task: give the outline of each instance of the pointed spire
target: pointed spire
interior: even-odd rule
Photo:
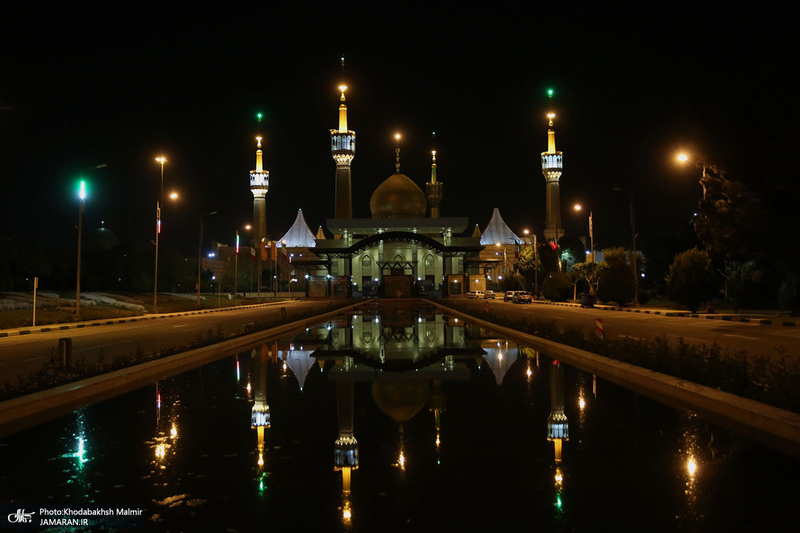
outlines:
[[[396,146],[395,150],[396,156],[396,163],[395,165],[396,169],[396,173],[400,174],[400,150],[399,143],[401,136],[398,132],[394,136],[396,140]]]
[[[431,183],[436,183],[436,160],[435,137],[436,133],[435,130],[432,134],[432,151],[431,149],[432,157],[432,164],[431,179]]]
[[[261,141],[263,137],[257,135],[256,140],[257,140],[256,163],[256,172],[263,172],[263,154],[261,149],[262,145],[261,146]]]
[[[347,107],[345,103],[345,92],[348,86],[342,85],[339,88],[341,92],[340,100],[339,113],[339,128],[338,130],[340,133],[344,133],[348,131],[347,126]]]
[[[318,230],[315,237],[318,240],[326,239],[325,235],[323,231],[322,226],[319,226]]]
[[[481,237],[481,232],[480,228],[478,224],[475,224],[475,227],[471,236],[473,238],[477,238]]]
[[[546,116],[549,118],[548,139],[548,153],[556,153],[555,137],[555,133],[553,127],[553,118],[555,118],[555,113],[550,113]]]

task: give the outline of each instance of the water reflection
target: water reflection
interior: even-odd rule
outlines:
[[[92,425],[86,421],[93,408],[76,412],[58,444],[59,479],[65,488],[106,502],[113,498],[150,502],[158,512],[151,521],[164,520],[163,530],[289,530],[298,516],[308,521],[297,529],[376,531],[389,520],[407,521],[407,530],[432,531],[470,530],[473,515],[501,530],[515,523],[547,530],[586,530],[592,527],[588,517],[625,531],[637,519],[641,525],[656,510],[665,521],[685,529],[725,530],[708,525],[710,484],[720,466],[719,440],[706,423],[691,413],[665,431],[660,420],[684,415],[677,410],[651,418],[654,409],[643,401],[641,418],[631,414],[631,393],[604,383],[600,402],[597,379],[481,328],[426,310],[397,308],[372,310],[336,319],[240,353],[182,378],[165,380],[137,393],[139,424],[117,424],[117,418]],[[254,523],[242,525],[230,517],[226,523],[183,525],[187,517],[246,516],[250,513]],[[129,459],[124,480],[102,488],[94,487]],[[137,436],[132,444],[114,434],[119,428]],[[112,437],[99,438],[95,432],[107,426]],[[308,501],[314,501],[321,512],[308,513]],[[616,512],[623,497],[625,513]]]

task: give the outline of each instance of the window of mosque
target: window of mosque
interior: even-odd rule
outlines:
[[[362,335],[362,342],[366,344],[369,344],[373,338],[372,332],[367,331],[363,331],[361,337]]]
[[[372,260],[370,256],[368,255],[364,255],[362,259],[362,266],[365,267],[370,267],[372,263]]]
[[[405,258],[402,255],[398,254],[394,257],[394,261],[397,262],[405,262]]]
[[[427,255],[425,259],[425,265],[426,267],[430,267],[434,265],[434,259],[432,255]]]

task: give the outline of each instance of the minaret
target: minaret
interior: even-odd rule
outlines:
[[[339,87],[341,93],[339,111],[339,130],[331,130],[331,144],[332,156],[336,163],[335,202],[335,219],[352,219],[352,202],[351,163],[355,154],[355,132],[347,129],[347,108],[345,102],[345,92],[347,87],[343,85]]]
[[[255,137],[257,141],[256,162],[256,169],[250,172],[250,185],[251,191],[254,196],[253,219],[254,232],[253,237],[254,242],[261,243],[266,236],[266,206],[265,197],[269,188],[269,172],[262,169],[263,165],[261,144],[262,136]]]
[[[542,172],[546,180],[546,220],[544,234],[546,240],[558,243],[558,239],[565,233],[561,225],[561,221],[559,180],[562,173],[562,152],[556,150],[553,122],[554,113],[547,114],[549,119],[548,138],[548,150],[542,153]]]
[[[426,183],[426,194],[430,208],[430,218],[437,218],[440,216],[439,211],[439,206],[441,202],[443,194],[443,183],[437,182],[436,173],[436,150],[432,150],[431,182]]]

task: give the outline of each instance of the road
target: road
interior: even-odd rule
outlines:
[[[751,354],[767,356],[776,360],[784,354],[800,361],[800,328],[685,317],[676,317],[608,310],[584,309],[577,306],[560,306],[536,304],[515,304],[498,300],[468,300],[462,299],[457,302],[460,309],[473,308],[483,310],[487,304],[492,313],[505,316],[525,316],[554,321],[563,331],[569,325],[581,327],[584,332],[595,332],[595,319],[602,319],[605,338],[626,338],[651,340],[661,336],[675,342],[682,338],[686,343],[710,345],[716,344],[733,352],[743,350]]]
[[[280,306],[250,307],[219,312],[170,317],[126,323],[30,334],[0,338],[0,381],[7,380],[15,381],[18,376],[25,376],[42,368],[52,355],[57,354],[59,338],[72,337],[73,361],[96,362],[102,356],[108,362],[119,356],[126,356],[140,350],[148,354],[168,348],[182,345],[217,332],[230,333],[236,332],[249,325],[280,317],[282,307],[286,309],[289,318],[319,306],[319,301],[292,301]]]

